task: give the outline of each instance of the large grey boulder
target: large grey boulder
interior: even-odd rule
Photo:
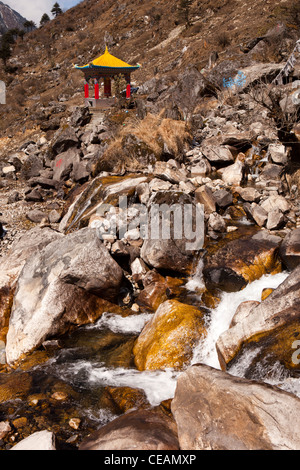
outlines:
[[[0,289],[5,286],[12,285],[20,273],[27,259],[32,255],[40,251],[47,245],[53,241],[64,238],[64,235],[48,227],[40,228],[42,227],[35,227],[18,237],[13,243],[9,251],[5,257],[1,259],[0,284]]]
[[[79,144],[79,140],[73,128],[68,126],[69,127],[64,127],[59,129],[56,133],[53,138],[52,147],[52,151],[56,154],[62,153],[66,151],[70,148],[73,147],[77,147]]]
[[[204,238],[204,223],[201,217],[201,209],[199,204],[197,212],[199,218],[196,217],[196,208],[191,197],[180,191],[159,191],[150,198],[148,205],[149,210],[148,215],[148,235],[145,239],[141,251],[141,258],[149,265],[157,269],[166,269],[183,273],[189,272],[193,259],[194,254],[200,250],[203,246]]]
[[[18,277],[28,258],[38,253],[46,246],[53,241],[63,238],[62,234],[47,227],[44,228],[36,227],[26,232],[14,241],[7,255],[1,259],[0,282],[0,340],[5,339],[7,326],[10,313],[14,291]]]
[[[53,163],[53,179],[57,181],[66,180],[69,176],[74,167],[76,167],[80,162],[80,153],[79,149],[75,148],[70,148],[64,152],[57,155]]]
[[[180,450],[298,450],[300,446],[300,399],[293,395],[272,386],[232,376],[226,373],[204,365],[196,365],[189,368],[179,376],[175,395],[171,406],[172,412],[177,424]]]
[[[11,364],[18,360],[24,354],[29,352],[40,345],[45,339],[55,334],[65,332],[70,324],[81,324],[95,320],[99,306],[98,298],[109,300],[116,300],[123,276],[122,268],[113,260],[93,229],[86,228],[66,236],[60,240],[49,244],[45,249],[31,257],[26,263],[18,280],[8,329],[6,350],[7,362]]]

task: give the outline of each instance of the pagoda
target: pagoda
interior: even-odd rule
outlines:
[[[112,96],[111,89],[111,85],[112,79],[120,74],[124,76],[127,83],[126,92],[126,98],[130,98],[131,94],[131,73],[140,68],[140,65],[132,66],[110,54],[106,45],[105,53],[87,65],[81,66],[75,65],[74,67],[82,71],[85,77],[85,83],[84,87],[85,93],[85,99],[89,101],[89,84],[91,80],[94,80],[94,105],[97,106],[97,101],[99,101],[99,85],[103,78],[104,84],[104,97],[108,98]]]

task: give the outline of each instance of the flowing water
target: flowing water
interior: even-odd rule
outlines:
[[[263,276],[258,280],[248,284],[246,288],[240,291],[232,293],[223,293],[220,304],[210,314],[207,320],[207,338],[197,346],[194,351],[193,363],[203,363],[215,368],[220,368],[215,345],[220,335],[229,328],[233,316],[237,308],[242,302],[251,300],[256,301],[260,301],[263,288],[276,288],[285,280],[288,275],[287,273],[280,273],[275,275],[267,275]]]
[[[111,362],[108,350],[97,349],[101,344],[101,336],[107,335],[109,330],[115,339],[120,338],[120,345],[124,342],[134,340],[142,329],[146,322],[152,318],[153,314],[146,313],[123,318],[118,315],[106,313],[96,324],[79,328],[65,344],[62,350],[46,364],[37,368],[47,370],[51,373],[60,377],[77,388],[88,390],[108,386],[120,387],[125,386],[144,390],[150,405],[157,405],[162,401],[174,396],[176,381],[181,372],[173,370],[139,371],[130,363],[126,366],[122,365],[116,354]],[[281,273],[274,275],[265,275],[260,279],[248,285],[244,290],[233,293],[223,293],[221,300],[217,308],[211,310],[206,319],[207,327],[207,337],[195,347],[191,364],[202,363],[216,368],[220,368],[215,345],[220,335],[229,328],[233,316],[240,303],[249,300],[261,300],[261,293],[264,288],[277,288],[286,278],[288,273]],[[189,291],[203,287],[201,261],[194,275],[189,281],[186,286]],[[239,363],[230,373],[241,376],[244,369],[243,364]]]
[[[32,381],[28,398],[10,401],[0,408],[0,420],[11,420],[22,415],[31,420],[32,414],[41,413],[49,426],[56,426],[62,440],[68,439],[74,430],[66,431],[66,421],[71,416],[78,416],[82,422],[82,430],[85,434],[99,428],[120,414],[108,403],[106,393],[107,387],[130,387],[141,391],[150,405],[155,406],[166,400],[174,397],[177,380],[181,372],[170,369],[150,371],[139,371],[135,368],[132,355],[133,344],[146,323],[152,318],[153,314],[145,313],[124,317],[106,312],[95,324],[81,327],[61,340],[61,348],[55,351],[47,362],[36,366],[23,374],[30,374]],[[202,363],[220,369],[215,346],[216,341],[223,332],[228,329],[236,309],[241,302],[248,300],[260,300],[262,290],[267,287],[275,288],[287,278],[287,273],[266,276],[248,285],[244,290],[233,293],[223,293],[219,305],[206,314],[207,337],[195,347],[191,364]],[[268,382],[298,394],[297,382],[289,377],[280,365],[273,365],[274,370],[268,373]],[[193,292],[197,293],[204,288],[202,276],[202,265],[201,260],[195,273],[185,286],[187,296]],[[230,374],[242,376],[247,365],[259,351],[254,350],[243,358],[230,370]],[[58,390],[66,390],[70,398],[67,402],[53,402],[53,393]],[[39,403],[34,411],[29,404],[31,397],[39,397]],[[264,364],[260,364],[261,371],[257,370],[258,375],[263,372]],[[47,396],[48,402],[43,400]]]

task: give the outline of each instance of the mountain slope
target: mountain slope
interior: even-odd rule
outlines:
[[[168,86],[189,66],[195,66],[199,71],[207,65],[212,52],[218,52],[218,63],[226,62],[231,63],[236,62],[238,67],[247,66],[254,60],[258,62],[280,62],[285,61],[294,46],[299,30],[299,22],[294,22],[292,11],[296,0],[280,0],[275,3],[269,1],[259,0],[249,3],[242,0],[194,0],[189,11],[189,26],[186,27],[184,16],[178,7],[180,2],[173,0],[125,0],[116,2],[115,0],[85,0],[40,28],[27,34],[24,41],[18,40],[9,63],[10,70],[6,72],[0,69],[0,79],[7,83],[7,107],[0,109],[0,138],[7,134],[16,136],[18,131],[29,132],[37,128],[42,108],[52,103],[60,101],[67,105],[83,105],[83,75],[72,67],[73,64],[83,65],[104,53],[106,44],[112,54],[130,64],[140,63],[142,67],[133,76],[134,82],[139,86],[153,77],[166,79]],[[281,21],[286,25],[284,35],[279,37],[280,44],[276,44],[276,36],[270,39],[264,50],[251,57],[247,52],[247,45],[266,34],[272,28],[278,28]]]
[[[4,33],[10,29],[18,28],[22,28],[24,23],[27,20],[21,16],[18,12],[12,9],[12,8],[0,1],[0,35]]]

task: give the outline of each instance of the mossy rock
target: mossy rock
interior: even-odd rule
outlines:
[[[168,300],[160,305],[154,316],[145,326],[135,344],[133,351],[135,358],[135,365],[140,370],[150,370],[172,368],[180,370],[190,362],[193,353],[193,349],[200,339],[206,335],[206,330],[204,325],[203,312],[193,306],[182,303],[176,300]]]
[[[282,271],[282,265],[278,255],[278,245],[266,240],[259,240],[252,238],[245,238],[243,239],[233,240],[212,254],[208,253],[204,259],[204,264],[203,275],[206,286],[209,290],[220,289],[227,292],[233,292],[241,290],[248,284],[258,279],[265,274],[275,274]]]

